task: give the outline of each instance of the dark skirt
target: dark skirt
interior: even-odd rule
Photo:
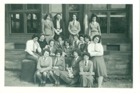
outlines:
[[[103,56],[95,56],[97,57],[92,57],[91,59],[93,63],[93,71],[95,72],[95,76],[100,77],[98,76],[102,76],[107,77],[107,73],[106,64],[105,64]]]

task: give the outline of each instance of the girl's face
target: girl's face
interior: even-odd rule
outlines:
[[[99,37],[95,37],[93,41],[94,43],[98,43],[99,41]]]
[[[57,19],[61,19],[61,15],[58,14],[57,17]]]
[[[89,42],[89,39],[87,38],[85,38],[85,42]]]
[[[86,62],[89,58],[89,56],[85,55],[84,54],[84,59]]]
[[[44,57],[48,57],[49,56],[49,52],[47,51],[45,51],[44,56]]]
[[[76,15],[73,15],[73,20],[76,20]]]
[[[79,39],[78,38],[77,36],[74,36],[74,39],[75,41]]]
[[[38,41],[38,37],[36,37],[32,39],[34,40],[32,41],[37,42]]]
[[[73,52],[74,57],[77,57],[78,55],[78,53],[77,52]]]
[[[44,40],[45,38],[44,34],[43,36],[42,34],[40,37],[41,40]]]
[[[62,38],[60,37],[59,36],[58,41],[62,41]]]
[[[60,57],[61,55],[62,54],[58,53],[57,52],[56,57]]]
[[[67,42],[64,43],[66,44],[64,45],[69,46],[69,43]]]
[[[94,22],[96,22],[96,17],[93,17],[92,20]]]
[[[84,41],[84,37],[80,37],[80,41]]]
[[[51,41],[50,44],[50,46],[54,46],[54,41]]]
[[[49,16],[48,14],[47,19],[50,20],[50,15]]]

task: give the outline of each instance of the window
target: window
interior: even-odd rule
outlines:
[[[72,15],[75,14],[77,15],[77,19],[79,20],[80,14],[79,15],[80,9],[80,5],[76,4],[69,4],[69,8],[68,6],[69,10],[69,20],[72,20]]]
[[[10,26],[9,24],[10,28],[10,33],[38,33],[42,31],[40,31],[41,29],[40,24],[42,23],[40,22],[41,20],[40,5],[38,4],[9,4],[8,15],[9,13],[10,19]]]
[[[126,27],[127,25],[127,21],[126,14],[127,16],[126,12],[127,13],[126,9],[126,5],[122,4],[110,4],[112,5],[104,4],[94,4],[96,5],[91,5],[90,10],[92,15],[92,13],[93,13],[97,15],[98,17],[97,21],[99,22],[101,28],[101,32],[104,33],[115,33],[122,34],[126,32],[127,31]]]

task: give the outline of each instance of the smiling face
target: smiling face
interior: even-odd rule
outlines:
[[[77,15],[73,15],[73,20],[76,20],[77,17],[75,16]]]
[[[57,19],[61,19],[61,15],[59,13],[57,16]]]
[[[94,22],[96,22],[96,17],[93,17],[92,20]]]
[[[62,41],[62,37],[58,37],[58,41]]]
[[[50,41],[50,46],[54,46],[54,41]]]
[[[36,37],[32,39],[34,40],[32,41],[37,42],[38,41],[38,37]]]
[[[94,43],[98,43],[100,39],[99,37],[95,37],[93,41]]]
[[[56,57],[60,57],[62,55],[58,52],[56,55]]]
[[[51,19],[49,14],[47,17],[48,21],[49,20]]]
[[[86,62],[89,58],[89,56],[88,55],[84,55],[84,59]]]
[[[44,57],[48,57],[49,56],[49,52],[47,51],[44,52]]]
[[[43,36],[42,34],[40,37],[41,40],[44,40],[45,38],[44,34]]]
[[[81,36],[80,39],[80,41],[84,41],[84,37]]]
[[[74,51],[73,54],[75,58],[78,57],[78,53]]]

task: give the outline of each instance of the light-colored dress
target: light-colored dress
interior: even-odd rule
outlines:
[[[73,43],[73,37],[74,35],[78,35],[81,29],[80,24],[78,21],[70,21],[68,27],[68,31],[69,29],[70,34],[69,38],[71,43]]]
[[[37,72],[43,73],[44,72],[46,72],[48,77],[49,77],[49,71],[51,70],[52,66],[52,59],[53,58],[49,57],[44,58],[43,56],[39,58],[37,65]],[[42,71],[42,70],[43,70],[44,71]]]
[[[100,27],[99,23],[97,22],[92,22],[90,23],[89,24],[89,35],[91,38],[91,39],[96,35],[97,35],[101,34]]]
[[[44,35],[45,33],[46,40],[48,44],[50,40],[53,39],[54,35],[54,29],[53,22],[49,20],[42,20],[42,31]]]
[[[96,43],[96,44],[92,42],[92,44],[91,42],[88,46],[88,51],[90,55],[92,58],[91,59],[93,63],[93,71],[95,72],[95,76],[98,76],[96,77],[101,76],[105,76],[106,77],[107,76],[107,72],[106,67],[103,56],[103,51],[104,53],[103,48],[103,47],[101,43]]]
[[[52,67],[52,69],[53,73],[57,76],[60,76],[60,71],[64,71],[65,69],[65,62],[64,57],[61,57],[57,58],[57,56],[54,60]],[[53,68],[54,67],[59,67],[57,69]]]

